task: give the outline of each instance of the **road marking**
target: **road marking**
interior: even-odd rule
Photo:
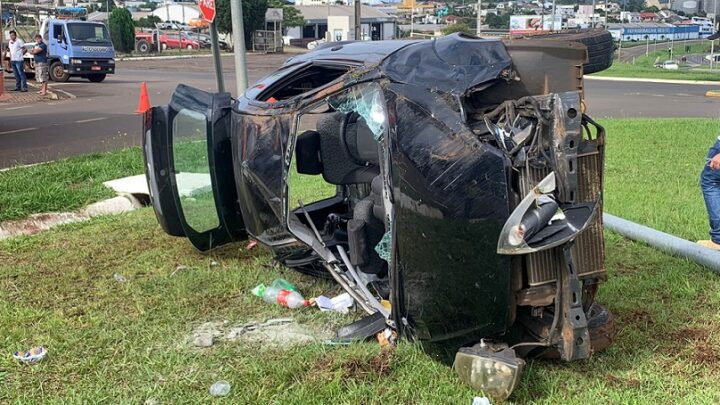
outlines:
[[[24,132],[29,131],[36,130],[39,128],[35,127],[30,127],[32,128],[28,128],[13,130],[0,132],[0,135],[16,133],[20,132]]]
[[[15,110],[27,108],[29,108],[32,106],[17,106],[19,107],[15,107],[5,108],[4,110],[8,111],[11,110]]]
[[[99,121],[107,119],[107,117],[97,117],[99,118],[93,118],[84,120],[80,120],[74,122],[76,123],[85,123],[90,122]]]

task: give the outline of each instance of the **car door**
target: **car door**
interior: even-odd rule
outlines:
[[[154,107],[144,114],[143,143],[146,174],[151,201],[158,220],[165,232],[171,235],[187,237],[198,250],[206,251],[234,241],[247,239],[234,181],[230,126],[231,102],[230,93],[210,93],[181,84],[176,89],[168,106]]]

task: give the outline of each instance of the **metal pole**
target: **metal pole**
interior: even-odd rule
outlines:
[[[242,0],[231,0],[232,33],[234,48],[234,55],[236,79],[237,97],[240,97],[244,92],[248,85],[247,76],[246,57],[246,53],[244,33],[243,19]]]
[[[361,1],[359,0],[355,0],[355,5],[354,9],[355,13],[354,17],[355,19],[355,40],[362,40],[361,17]]]
[[[214,22],[209,24],[211,37],[212,51],[214,64],[218,90],[219,93],[225,92],[224,80],[223,76],[222,69],[219,46],[218,41],[218,35],[216,26]]]
[[[414,14],[415,0],[411,0],[410,2],[411,6],[411,25],[410,38],[412,38],[414,33]]]
[[[552,28],[553,32],[555,30],[555,26],[554,24],[556,16],[556,4],[557,0],[553,0],[552,11]],[[562,23],[561,21],[561,27],[560,27],[562,30]]]
[[[476,35],[479,36],[481,35],[481,28],[482,8],[482,0],[478,0],[477,5],[477,20]]]
[[[711,40],[711,51],[710,66],[710,70],[714,69],[713,68],[715,56],[714,53],[714,40]]]
[[[4,26],[3,28],[2,9],[2,0],[0,0],[0,96],[2,96],[4,92],[4,77],[3,56],[4,50],[3,52],[2,46],[4,38],[3,39]]]
[[[326,0],[327,10],[326,33],[325,38],[327,42],[331,42],[331,39],[329,27],[330,7],[330,0]]]

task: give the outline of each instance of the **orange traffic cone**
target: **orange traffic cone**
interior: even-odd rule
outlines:
[[[136,113],[142,114],[151,109],[151,107],[147,89],[146,82],[142,82],[140,90],[140,94],[139,103]]]

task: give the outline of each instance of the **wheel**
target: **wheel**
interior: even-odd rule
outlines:
[[[167,43],[161,43],[161,49],[163,50],[167,50],[168,48],[168,47]]]
[[[97,83],[104,81],[106,77],[106,74],[97,74],[95,75],[91,75],[87,76],[87,77],[90,82]]]
[[[49,75],[52,80],[56,82],[67,82],[69,78],[69,74],[63,71],[63,64],[59,61],[54,61],[50,66],[49,71]]]
[[[615,46],[611,35],[607,30],[597,28],[584,30],[580,29],[568,30],[557,33],[538,34],[525,37],[526,39],[539,40],[562,40],[582,43],[587,47],[588,55],[588,62],[583,65],[583,73],[588,74],[598,72],[608,68],[612,65],[614,54]]]
[[[150,44],[145,40],[143,39],[136,42],[135,49],[136,51],[142,54],[147,54],[150,50]]]
[[[194,48],[193,46],[189,44],[188,46],[187,44],[187,49],[189,50],[193,50]]]

